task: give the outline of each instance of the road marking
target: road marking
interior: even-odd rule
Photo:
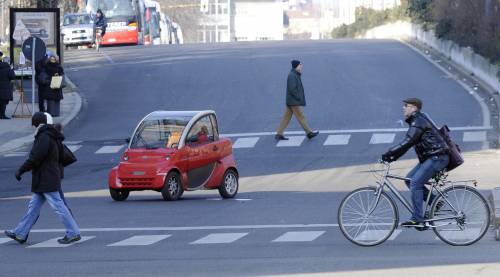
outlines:
[[[29,153],[25,152],[14,152],[16,153],[11,153],[3,155],[5,157],[22,157],[27,155]]]
[[[324,143],[323,145],[347,145],[349,142],[351,135],[349,134],[345,135],[329,135],[327,139]]]
[[[84,141],[64,141],[64,143],[68,145],[80,144]]]
[[[227,198],[229,199],[221,198],[208,198],[204,200],[215,201],[250,201],[253,199],[237,198]]]
[[[487,136],[486,131],[477,131],[475,132],[464,132],[463,137],[463,141],[466,142],[483,142],[487,140]]]
[[[105,154],[116,153],[120,151],[125,145],[119,145],[117,146],[104,146],[99,149],[94,153],[98,154]]]
[[[380,129],[361,129],[329,130],[319,130],[320,134],[332,134],[367,133],[386,133],[403,132],[407,132],[409,128],[382,128]],[[251,132],[247,133],[238,133],[222,134],[219,136],[226,137],[247,137],[268,136],[272,136],[276,135],[276,132]],[[450,131],[482,131],[494,129],[490,126],[461,126],[459,127],[450,127]],[[289,131],[284,133],[284,135],[303,135],[304,131]]]
[[[67,145],[68,148],[73,152],[75,152],[83,146],[81,145]]]
[[[287,232],[274,240],[272,241],[275,242],[307,242],[312,241],[316,239],[320,236],[326,232],[324,231],[306,231],[304,232]]]
[[[389,230],[364,230],[363,232],[359,234],[356,238],[356,240],[367,241],[373,240],[377,240],[381,238],[387,234]],[[401,230],[395,230],[389,239],[390,240],[394,240],[401,232]]]
[[[287,225],[231,225],[209,226],[197,226],[175,227],[136,227],[114,228],[81,228],[80,231],[83,232],[104,232],[137,231],[180,231],[203,230],[220,230],[243,229],[269,229],[292,228],[327,228],[338,227],[338,224],[289,224]],[[37,233],[46,233],[65,232],[65,229],[34,229],[30,232]],[[0,233],[4,232],[4,230],[0,230]]]
[[[171,235],[140,235],[136,236],[133,236],[124,240],[112,244],[106,245],[109,246],[144,246],[153,244],[171,237]]]
[[[0,238],[0,244],[2,244],[12,240],[13,239],[7,238]]]
[[[277,144],[276,146],[279,147],[297,147],[301,145],[301,144],[305,138],[305,136],[292,136],[287,140],[280,140]]]
[[[259,139],[259,137],[248,137],[244,138],[238,138],[232,147],[235,148],[252,148],[255,146]]]
[[[36,244],[32,245],[26,248],[61,248],[70,246],[74,244],[78,244],[94,238],[96,237],[94,236],[83,236],[81,239],[81,240],[71,244],[60,244],[56,241],[61,237],[52,239]]]
[[[190,243],[193,244],[212,244],[227,243],[231,243],[247,235],[249,233],[215,233],[208,235],[196,241]]]
[[[395,137],[395,134],[379,134],[375,133],[377,134],[373,134],[370,141],[370,144],[389,144],[393,142]]]

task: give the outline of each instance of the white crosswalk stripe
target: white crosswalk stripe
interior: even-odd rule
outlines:
[[[252,148],[255,146],[259,139],[259,137],[250,137],[246,138],[238,138],[233,145],[233,148]]]
[[[126,145],[120,145],[116,146],[104,146],[99,149],[94,153],[98,154],[108,154],[117,153]]]
[[[73,152],[75,152],[83,146],[81,145],[67,145],[68,148]]]
[[[70,246],[74,244],[78,244],[89,240],[95,238],[95,236],[82,236],[81,240],[71,244],[60,244],[56,241],[62,237],[60,237],[52,239],[36,244],[32,245],[26,248],[62,248]]]
[[[140,246],[151,245],[153,244],[171,237],[171,235],[140,235],[138,236],[133,236],[124,240],[111,244],[107,245],[110,246]]]
[[[329,135],[325,142],[324,141],[323,145],[347,145],[349,142],[351,135],[349,134],[345,135]]]
[[[320,236],[326,232],[324,231],[304,231],[300,232],[288,232],[273,240],[273,242],[308,242],[312,241],[316,239]]]
[[[475,132],[464,132],[463,137],[463,142],[483,142],[487,140],[487,136],[486,131],[479,131]]]
[[[387,133],[381,134],[376,134],[378,133],[374,134],[373,134],[370,141],[370,144],[388,144],[393,143],[393,142],[395,138],[395,134],[385,134]]]
[[[26,152],[14,152],[16,153],[11,153],[3,155],[5,157],[22,157],[28,155],[28,153]]]
[[[13,239],[7,238],[0,238],[0,244],[2,244],[12,240]]]
[[[212,244],[227,243],[231,243],[247,235],[249,233],[213,233],[191,243],[192,244]]]
[[[296,147],[300,146],[305,138],[305,136],[290,136],[288,140],[280,140],[277,144],[276,146],[279,147]]]

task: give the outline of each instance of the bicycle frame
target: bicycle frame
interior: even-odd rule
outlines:
[[[396,197],[410,213],[413,213],[413,209],[411,205],[407,200],[398,190],[395,186],[389,179],[395,179],[405,181],[410,181],[410,179],[405,177],[394,175],[389,173],[390,169],[390,164],[385,164],[386,168],[384,170],[383,179],[382,183],[377,182],[377,188],[376,193],[377,195],[376,200],[372,208],[370,209],[369,214],[370,214],[374,211],[378,204],[384,187],[387,187]],[[439,193],[451,208],[452,208],[456,215],[454,216],[440,217],[428,219],[425,219],[424,222],[431,222],[443,220],[456,219],[462,217],[462,214],[449,202],[447,198],[439,187],[437,183],[433,183],[427,182],[425,185],[431,186],[430,191],[425,202],[425,209],[424,213],[428,212],[428,207],[431,195],[435,190]],[[435,225],[431,227],[439,227]]]

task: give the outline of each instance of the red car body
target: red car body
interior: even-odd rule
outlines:
[[[165,200],[176,200],[181,197],[184,191],[207,189],[219,189],[220,194],[225,198],[231,198],[236,195],[238,188],[238,173],[230,139],[219,137],[215,111],[187,111],[177,112],[157,111],[148,115],[139,123],[119,164],[110,171],[108,183],[112,198],[118,201],[125,200],[128,196],[130,191],[145,190],[153,190],[161,192]]]

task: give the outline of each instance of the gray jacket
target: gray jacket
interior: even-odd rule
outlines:
[[[306,104],[304,89],[301,80],[301,74],[294,69],[292,69],[288,75],[287,82],[286,106],[305,106]]]

